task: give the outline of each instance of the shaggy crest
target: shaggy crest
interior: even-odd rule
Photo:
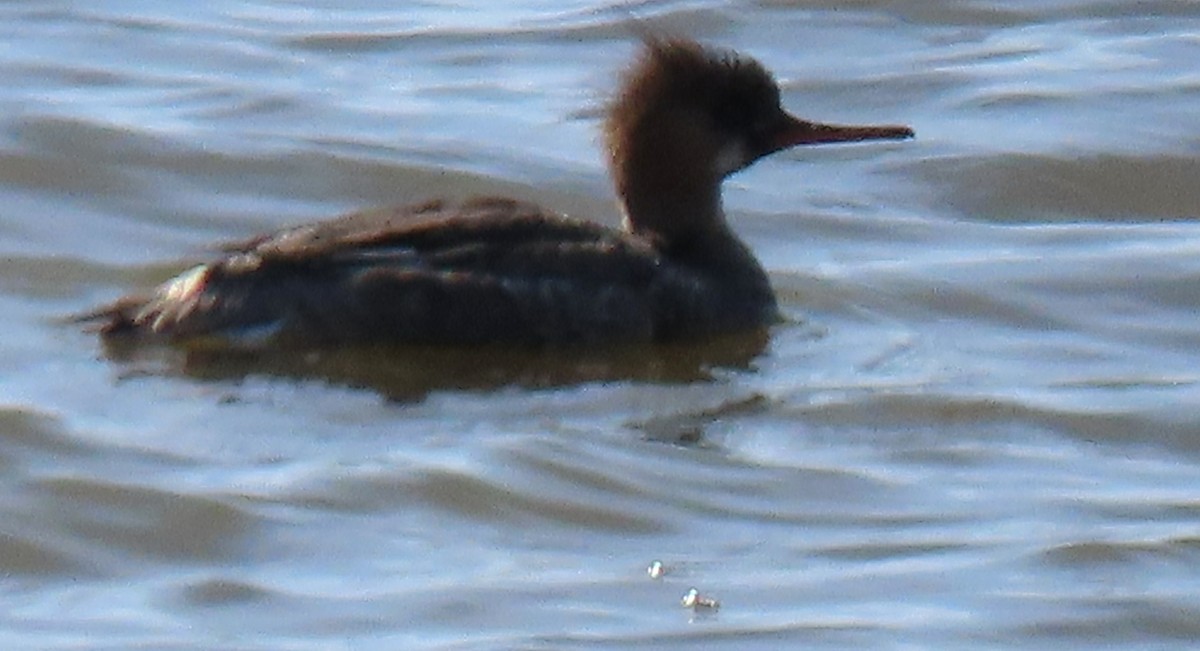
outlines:
[[[630,144],[641,140],[641,132],[658,115],[683,108],[702,111],[711,119],[716,130],[728,134],[744,134],[762,131],[781,113],[779,87],[764,67],[756,60],[730,52],[705,48],[694,41],[682,39],[661,39],[647,37],[640,57],[623,75],[619,93],[611,105],[605,127],[606,143],[611,162],[616,165],[627,156]]]

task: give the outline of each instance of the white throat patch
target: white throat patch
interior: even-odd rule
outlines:
[[[731,142],[719,150],[714,160],[714,168],[718,175],[722,178],[745,167],[749,160],[748,152],[745,143],[739,139]]]

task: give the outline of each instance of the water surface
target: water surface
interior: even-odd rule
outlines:
[[[1200,328],[1195,317],[1200,300],[1200,112],[1200,7],[1193,3],[1083,0],[1054,2],[682,2],[360,3],[224,0],[206,3],[6,3],[0,10],[0,242],[0,604],[0,640],[5,648],[193,649],[468,648],[1191,649],[1200,635]],[[764,339],[733,338],[698,347],[548,354],[411,351],[231,365],[158,352],[111,350],[61,317],[161,281],[203,256],[213,243],[347,210],[441,196],[505,193],[608,223],[617,222],[598,147],[598,118],[619,71],[637,48],[630,17],[757,56],[780,77],[786,106],[815,120],[912,123],[916,141],[785,152],[737,176],[725,186],[729,217],[770,269],[787,318]],[[685,610],[679,600],[691,587],[721,602],[718,611]],[[657,581],[645,569],[657,559],[668,569]]]

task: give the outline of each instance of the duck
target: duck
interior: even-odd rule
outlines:
[[[372,345],[590,345],[687,341],[769,327],[779,319],[779,307],[766,270],[728,224],[722,205],[722,181],[768,155],[796,146],[913,138],[914,130],[902,125],[851,126],[799,119],[783,108],[779,83],[755,58],[681,38],[645,38],[606,111],[603,143],[622,218],[619,229],[563,215],[526,201],[487,196],[458,201],[440,200],[361,212],[287,228],[226,245],[217,258],[191,268],[144,295],[125,296],[84,316],[105,339],[152,341],[185,347],[248,349]]]

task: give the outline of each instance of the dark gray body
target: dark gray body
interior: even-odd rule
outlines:
[[[229,247],[227,257],[192,269],[160,287],[152,297],[125,299],[96,313],[106,334],[146,336],[177,342],[245,347],[377,343],[471,344],[493,342],[540,344],[668,341],[743,330],[767,324],[776,317],[776,302],[764,272],[748,251],[730,235],[724,251],[666,251],[638,236],[546,212],[534,205],[505,199],[485,198],[458,204],[435,203],[352,215],[261,236]]]

